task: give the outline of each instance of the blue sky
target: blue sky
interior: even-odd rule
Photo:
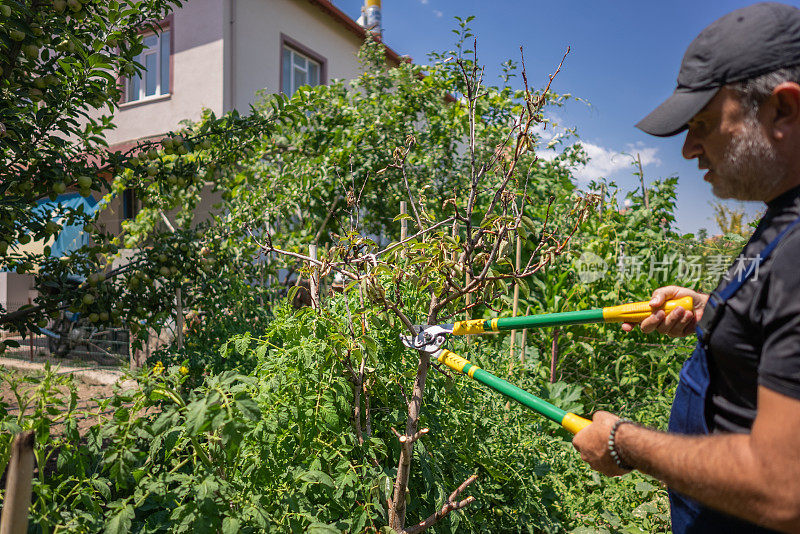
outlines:
[[[672,0],[659,2],[623,0],[489,1],[465,0],[383,0],[382,13],[385,42],[399,53],[409,55],[417,62],[425,62],[429,51],[450,49],[454,42],[455,16],[476,16],[471,24],[478,39],[479,61],[487,66],[487,81],[498,83],[499,65],[508,58],[519,61],[519,47],[524,46],[529,82],[542,87],[569,45],[571,51],[552,89],[584,99],[592,105],[574,102],[555,113],[564,126],[575,126],[594,161],[578,175],[584,179],[593,176],[608,176],[625,189],[636,187],[638,180],[632,173],[631,159],[625,153],[640,153],[645,166],[645,177],[649,180],[676,175],[680,178],[678,194],[678,224],[681,230],[692,233],[703,226],[716,233],[709,203],[715,200],[697,168],[696,161],[685,161],[680,154],[684,135],[666,139],[650,137],[632,126],[672,93],[683,53],[690,42],[703,28],[724,14],[754,2],[730,0]],[[353,18],[358,18],[363,0],[334,0],[335,4]],[[751,203],[745,206],[749,213],[757,214],[762,204]]]

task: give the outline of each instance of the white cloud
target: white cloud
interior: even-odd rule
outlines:
[[[535,135],[540,137],[545,142],[552,140],[556,134],[553,127],[545,128],[545,123],[541,122],[537,122],[530,130],[530,132]]]
[[[443,12],[439,10],[433,10],[434,15],[438,18],[440,18],[443,16]]]
[[[658,149],[645,146],[641,143],[626,145],[625,150],[619,151],[586,142],[581,142],[589,160],[586,165],[575,169],[573,174],[580,182],[586,182],[603,177],[611,177],[620,171],[631,176],[634,171],[633,163],[637,153],[641,159],[642,166],[655,165],[660,165],[661,161],[657,156]]]
[[[586,165],[579,166],[573,169],[573,175],[579,183],[584,183],[601,178],[608,178],[621,183],[626,182],[625,178],[634,179],[633,174],[636,170],[633,164],[638,153],[647,177],[647,166],[658,166],[662,163],[658,155],[658,149],[646,146],[643,142],[627,143],[621,151],[584,141],[580,142],[589,159]],[[547,114],[549,123],[546,128],[543,123],[536,124],[531,130],[540,140],[541,144],[536,154],[541,160],[552,161],[563,150],[564,146],[570,144],[574,141],[573,132],[560,125],[564,123],[558,116]]]
[[[427,5],[429,2],[429,0],[420,0],[420,3],[424,5]]]

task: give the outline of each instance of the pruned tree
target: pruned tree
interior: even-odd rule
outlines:
[[[527,287],[527,280],[567,250],[571,238],[593,210],[595,195],[577,194],[561,199],[545,191],[563,191],[569,182],[566,165],[571,159],[544,161],[536,157],[542,128],[546,126],[545,107],[561,98],[549,91],[552,82],[562,67],[563,59],[540,92],[529,89],[523,60],[522,79],[525,87],[516,92],[483,85],[484,72],[477,62],[477,40],[469,50],[460,47],[435,67],[445,69],[451,87],[449,111],[464,134],[462,152],[456,151],[452,175],[425,179],[427,168],[419,166],[428,147],[417,144],[417,130],[409,125],[402,145],[392,148],[390,161],[372,175],[344,185],[342,208],[330,204],[331,213],[340,214],[337,223],[346,230],[341,234],[332,234],[329,254],[319,258],[283,246],[276,235],[262,229],[250,233],[266,253],[300,265],[306,276],[336,275],[344,279],[344,291],[358,291],[363,309],[373,306],[376,312],[393,317],[414,335],[414,317],[421,317],[426,324],[436,324],[457,316],[496,312],[500,297],[516,284]],[[411,533],[425,530],[454,510],[466,507],[473,499],[461,495],[476,477],[465,480],[429,518],[408,526],[406,500],[415,443],[426,436],[428,429],[419,427],[431,361],[428,353],[419,351],[411,394],[405,395],[406,425],[402,432],[392,429],[401,445],[391,496],[387,501],[388,523],[394,531]],[[410,207],[407,217],[412,224],[412,235],[386,243],[379,235],[368,237],[359,217],[363,212],[362,192],[368,186],[400,191]],[[343,360],[354,388],[354,425],[359,436],[369,425],[369,390],[364,371],[371,340],[366,323],[356,324],[348,306],[351,336],[360,358],[352,362],[350,350]],[[510,254],[518,235],[525,242],[526,260],[516,267]],[[446,197],[429,194],[441,189],[443,180],[451,187]],[[410,301],[402,287],[415,287],[419,297]],[[462,42],[470,36],[466,20],[461,21]],[[565,172],[564,182],[559,182],[559,172]],[[428,134],[424,122],[417,128]]]

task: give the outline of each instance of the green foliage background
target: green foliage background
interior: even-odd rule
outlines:
[[[43,258],[40,278],[62,279],[69,270],[90,274],[100,267],[96,254],[115,254],[118,247],[138,247],[132,267],[102,284],[59,293],[48,305],[67,302],[79,309],[82,292],[97,295],[95,309],[115,309],[144,339],[171,321],[170,300],[179,286],[198,320],[191,322],[182,348],[167,347],[134,376],[138,385],[104,400],[97,411],[98,423],[82,434],[77,430],[75,383],[49,368],[40,376],[1,375],[26,409],[14,410],[0,403],[1,468],[5,468],[11,433],[34,428],[38,469],[30,518],[32,532],[355,532],[387,530],[387,504],[401,449],[392,428],[404,429],[407,400],[417,369],[418,355],[400,345],[401,324],[372,294],[391,293],[415,321],[423,322],[430,292],[445,293],[444,274],[458,267],[449,258],[461,243],[459,234],[414,242],[369,275],[371,282],[324,295],[321,310],[293,309],[275,288],[287,273],[309,275],[302,262],[258,255],[267,237],[289,252],[302,253],[311,242],[329,247],[327,260],[341,260],[398,239],[397,206],[410,195],[426,222],[440,221],[464,204],[457,193],[468,187],[475,166],[462,143],[471,123],[462,98],[468,88],[449,56],[470,60],[468,20],[459,20],[457,49],[432,57],[432,65],[386,66],[380,46],[369,40],[362,50],[365,74],[353,82],[301,88],[292,98],[265,94],[250,116],[205,117],[142,154],[115,155],[109,195],[131,187],[145,199],[141,210],[115,241],[97,231],[95,248],[82,251],[69,267]],[[419,425],[431,431],[416,443],[407,497],[409,526],[439,509],[453,489],[474,473],[479,477],[467,492],[477,500],[465,510],[448,514],[431,532],[668,532],[666,488],[637,472],[615,480],[600,477],[581,462],[563,430],[464,377],[431,370]],[[587,325],[561,329],[556,340],[558,363],[551,381],[552,331],[529,331],[511,355],[510,335],[451,342],[450,347],[482,367],[565,409],[586,415],[603,408],[663,429],[678,370],[691,348],[691,340],[667,340],[623,333],[613,326]],[[676,177],[650,183],[647,204],[641,191],[627,194],[630,205],[622,210],[614,183],[590,184],[588,193],[599,195],[602,210],[577,223],[569,248],[520,285],[520,311],[539,313],[591,308],[644,299],[658,286],[673,282],[708,290],[713,277],[694,279],[670,262],[659,281],[648,272],[625,278],[613,269],[596,281],[580,281],[576,262],[589,251],[613,267],[628,257],[648,260],[730,253],[737,242],[700,240],[673,231]],[[532,130],[519,165],[529,170],[514,183],[515,200],[524,198],[519,234],[525,257],[536,256],[542,236],[561,241],[569,235],[579,192],[570,170],[587,159],[572,131],[547,144]],[[492,156],[525,104],[523,91],[513,89],[515,68],[507,64],[504,87],[487,87],[476,108],[476,156]],[[472,318],[510,316],[512,288],[503,282],[486,289]],[[1,189],[30,204],[59,178],[45,173],[35,192],[4,181]],[[196,225],[191,212],[207,194],[217,195],[220,213],[208,224]],[[19,207],[3,200],[1,224],[10,244],[21,231],[11,222]],[[168,9],[170,2],[156,2],[151,10],[131,12],[130,24]],[[493,268],[500,274],[510,271],[512,252],[505,249]],[[177,229],[169,232],[158,223],[164,210],[172,210]],[[351,373],[366,354],[364,390]],[[91,2],[100,32],[111,14]],[[562,106],[567,97],[545,93],[545,104]],[[6,262],[15,266],[33,259],[12,252]],[[81,135],[88,140],[103,129],[92,122]],[[492,201],[480,197],[476,213],[488,211]],[[30,116],[16,128],[32,137]],[[547,161],[535,158],[545,148],[557,154]],[[35,331],[32,318],[14,326]],[[23,226],[42,225],[30,213]],[[119,66],[135,54],[126,49]],[[59,162],[47,156],[48,170]],[[6,155],[19,149],[5,144]],[[444,312],[456,314],[458,302]]]

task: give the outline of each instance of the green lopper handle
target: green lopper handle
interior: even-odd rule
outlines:
[[[484,384],[494,390],[530,408],[562,426],[572,433],[575,434],[590,424],[590,421],[575,414],[561,409],[502,379],[478,367],[464,358],[444,349],[438,355],[437,360],[454,370],[462,373]]]
[[[603,308],[587,310],[524,316],[506,318],[482,319],[456,322],[453,326],[453,335],[462,335],[530,328],[550,327],[579,324],[606,322],[640,322],[651,315],[653,311],[648,302],[636,302]],[[678,307],[692,311],[692,297],[684,297],[668,301],[660,308],[667,313]]]

